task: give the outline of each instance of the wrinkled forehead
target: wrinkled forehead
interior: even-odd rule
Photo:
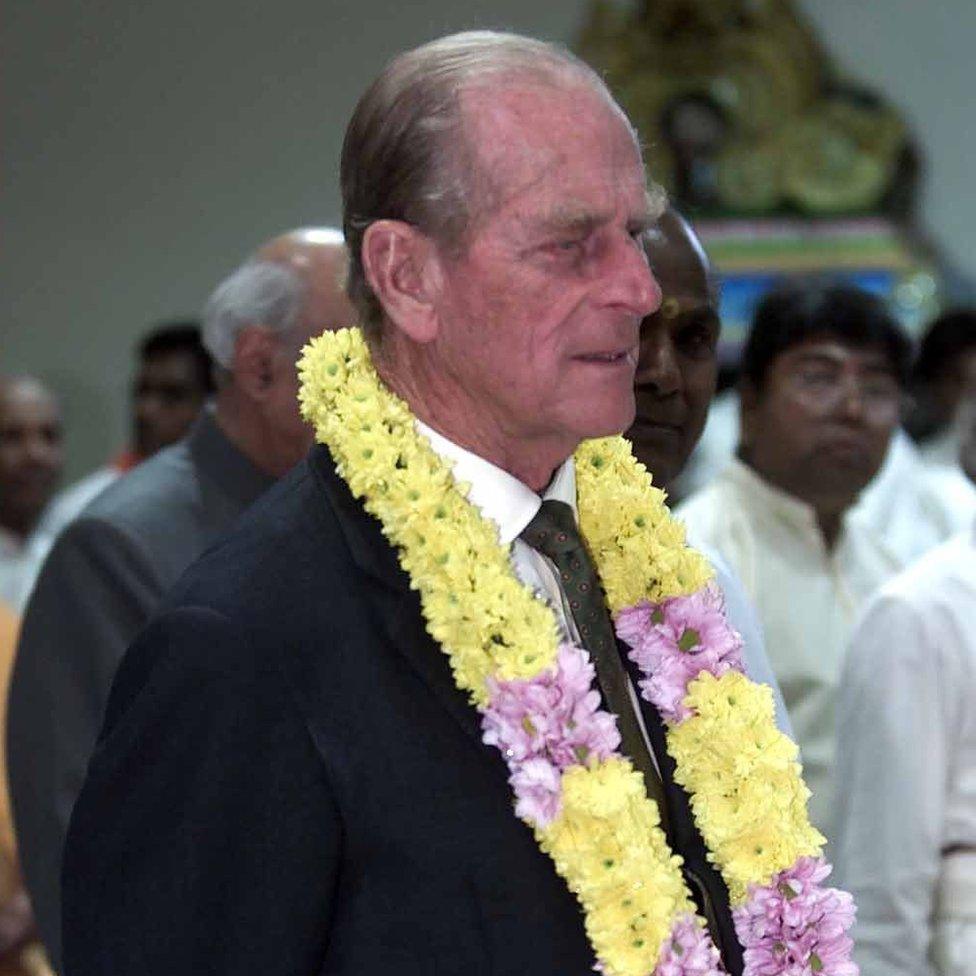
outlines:
[[[462,129],[471,167],[480,179],[494,184],[497,191],[515,191],[567,169],[574,160],[598,161],[620,177],[644,185],[643,167],[638,139],[627,118],[605,90],[588,81],[569,77],[564,84],[539,79],[489,80],[468,87],[459,94]]]

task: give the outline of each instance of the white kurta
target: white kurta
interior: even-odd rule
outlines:
[[[864,976],[929,976],[936,972],[956,976],[976,974],[976,535],[972,530],[939,547],[887,585],[872,600],[854,634],[845,668],[839,705],[838,810],[835,857],[838,882],[853,892],[858,905],[857,956]],[[974,851],[943,857],[943,850],[967,847]],[[936,968],[931,965],[932,954],[942,961]]]
[[[26,604],[44,560],[52,547],[56,534],[45,515],[31,534],[26,539],[22,539],[0,526],[0,600],[19,615]]]
[[[830,837],[833,796],[835,702],[845,648],[857,614],[869,596],[900,567],[878,539],[864,528],[847,520],[833,549],[828,551],[811,507],[765,482],[742,462],[734,461],[714,483],[679,506],[676,514],[686,522],[691,536],[719,552],[733,568],[758,612],[769,660],[781,688],[802,755],[805,780],[813,794],[810,804],[812,822]]]

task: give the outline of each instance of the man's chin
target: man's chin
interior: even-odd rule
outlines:
[[[635,403],[632,397],[628,398],[624,397],[617,401],[590,402],[587,409],[580,412],[578,418],[581,439],[592,439],[617,435],[627,431],[633,423],[636,415]]]

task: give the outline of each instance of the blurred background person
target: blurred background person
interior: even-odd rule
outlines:
[[[835,856],[838,883],[852,892],[858,905],[855,955],[864,976],[972,976],[976,971],[976,708],[976,519],[967,531],[932,551],[888,584],[871,600],[850,641],[838,702],[837,813]],[[976,451],[976,409],[967,410],[966,452]]]
[[[270,485],[303,457],[312,441],[311,429],[299,418],[296,358],[310,336],[354,323],[354,313],[343,292],[347,256],[339,232],[313,229],[292,232],[274,241],[221,282],[208,300],[203,319],[203,339],[217,366],[217,390],[212,407],[201,412],[186,438],[150,458],[105,490],[60,536],[44,567],[25,615],[11,689],[8,730],[11,791],[24,871],[41,934],[56,968],[60,966],[60,864],[65,830],[95,742],[111,683],[124,651],[177,577]]]
[[[835,700],[842,660],[855,613],[879,585],[900,568],[875,535],[846,517],[860,494],[880,468],[899,418],[910,354],[909,343],[880,300],[848,285],[798,285],[768,294],[757,310],[744,351],[741,384],[741,433],[738,456],[712,484],[686,501],[677,510],[693,538],[718,551],[732,566],[758,610],[770,661],[778,678],[803,757],[805,779],[813,794],[810,807],[813,824],[826,833],[832,821]]]
[[[136,375],[132,385],[131,410],[132,444],[119,453],[106,465],[92,472],[61,492],[52,502],[51,521],[57,532],[73,519],[87,504],[124,473],[159,450],[183,438],[214,388],[211,357],[203,345],[199,323],[195,321],[173,321],[162,323],[152,329],[138,344]]]
[[[929,327],[921,341],[912,376],[914,407],[909,416],[908,426],[924,459],[930,464],[958,466],[960,441],[960,432],[956,425],[960,405],[976,391],[976,309],[952,309],[939,316]]]
[[[662,293],[661,307],[641,322],[639,359],[635,377],[636,416],[625,436],[631,441],[635,456],[647,467],[655,484],[666,489],[680,473],[701,434],[716,384],[718,339],[720,330],[716,289],[705,252],[691,225],[674,208],[667,210],[656,226],[643,236],[643,247]],[[715,567],[717,583],[724,594],[729,621],[743,639],[743,654],[750,677],[773,688],[779,726],[792,735],[781,693],[769,663],[756,613],[730,568],[717,552],[700,547]]]
[[[39,941],[29,898],[23,884],[18,859],[7,785],[5,745],[0,751],[0,976],[39,976],[50,973],[42,947]],[[8,685],[15,652],[19,622],[18,618],[8,606],[0,602],[0,719],[5,718]]]
[[[20,377],[0,378],[0,600],[17,612],[25,603],[41,565],[53,542],[55,532],[50,513],[50,502],[62,472],[63,462],[63,437],[61,409],[53,393],[36,378]]]

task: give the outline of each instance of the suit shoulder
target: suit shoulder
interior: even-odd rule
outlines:
[[[306,461],[301,463],[244,513],[234,526],[193,564],[170,593],[165,606],[194,605],[211,607],[223,613],[252,615],[268,604],[281,608],[298,603],[312,593],[322,597],[342,586],[353,564],[334,510]]]
[[[166,520],[175,510],[192,506],[198,494],[195,488],[197,476],[191,454],[185,442],[181,442],[159,452],[111,484],[84,509],[79,518],[92,520],[111,525],[124,532],[144,531],[145,527]]]

